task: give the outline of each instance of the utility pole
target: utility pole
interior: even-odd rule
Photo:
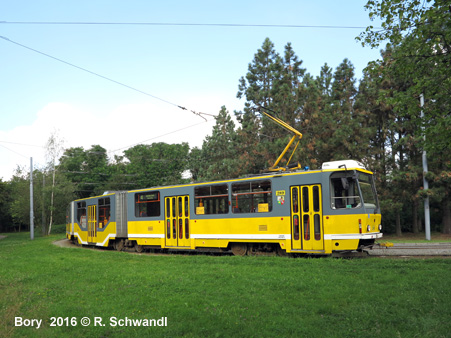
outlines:
[[[425,234],[426,240],[431,240],[430,225],[430,213],[429,200],[429,196],[427,195],[424,201],[425,223]],[[424,146],[423,149],[422,157],[423,169],[423,187],[427,194],[429,188],[428,186],[428,182],[426,178],[428,172],[427,157],[426,151]],[[424,114],[423,110],[424,102],[424,96],[422,93],[420,96],[421,113],[421,117],[423,125],[422,129],[424,130]],[[424,140],[426,140],[426,136],[424,133]]]
[[[33,159],[34,158],[30,157],[30,237],[32,241],[34,238],[34,221],[33,202]]]
[[[42,218],[41,222],[42,228],[42,235],[45,236],[46,234],[45,215],[45,171],[43,171],[42,175],[43,179],[42,196],[42,212],[41,214]]]

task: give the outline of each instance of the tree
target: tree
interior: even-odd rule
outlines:
[[[3,182],[0,177],[0,232],[7,232],[12,225],[12,220],[10,212],[11,196],[10,186],[7,182]]]
[[[29,189],[30,185],[29,176],[29,172],[24,168],[17,167],[15,173],[10,181],[11,200],[10,207],[10,213],[14,226],[14,230],[18,229],[19,233],[22,229],[22,227],[30,225],[30,194]]]
[[[348,59],[344,59],[332,75],[332,70],[327,64],[323,66],[320,74],[314,82],[311,78],[305,85],[308,91],[307,104],[304,113],[308,124],[300,129],[311,135],[306,137],[307,147],[314,155],[315,159],[310,160],[315,166],[327,161],[353,158],[362,160],[366,154],[365,138],[367,137],[364,125],[365,116],[364,112],[356,111],[354,107],[357,91],[355,87],[354,67]]]
[[[368,1],[365,7],[369,10],[370,18],[379,17],[383,20],[382,24],[383,30],[376,30],[371,26],[357,38],[365,46],[376,47],[388,40],[393,49],[391,60],[384,74],[391,73],[411,83],[405,92],[397,92],[394,96],[394,102],[414,118],[420,135],[424,134],[426,138],[425,148],[429,151],[439,154],[443,152],[449,156],[451,147],[451,140],[449,136],[451,131],[451,103],[449,99],[451,95],[451,17],[449,11],[449,2],[444,0],[427,1],[413,0],[405,1],[397,0],[381,1]],[[424,119],[420,120],[419,94],[424,94],[426,101],[424,108]],[[424,126],[424,133],[420,130]]]
[[[268,121],[263,121],[260,115],[255,112],[255,108],[271,109],[274,101],[274,83],[279,78],[282,60],[279,54],[275,51],[274,44],[267,37],[263,43],[262,48],[258,50],[254,57],[253,62],[248,64],[248,71],[245,77],[240,77],[237,98],[246,98],[244,112],[234,112],[240,126],[237,131],[238,144],[240,145],[239,151],[243,169],[248,173],[257,173],[261,170],[269,165],[267,146],[273,139],[273,135],[269,132]]]
[[[91,187],[88,191],[83,185],[83,183],[86,179],[86,172],[85,168],[86,164],[86,157],[85,150],[81,147],[77,147],[73,148],[69,148],[65,150],[59,161],[59,171],[65,174],[66,178],[72,183],[75,192],[78,198],[83,198],[91,196],[92,191]]]
[[[330,160],[330,154],[328,138],[332,135],[330,133],[333,126],[333,122],[327,122],[328,118],[331,114],[331,106],[332,82],[333,78],[332,69],[326,63],[321,69],[320,75],[314,78],[308,73],[304,76],[301,88],[304,98],[299,116],[299,121],[295,126],[303,133],[303,137],[301,141],[301,150],[298,154],[297,158],[300,163],[304,163],[311,168],[317,168],[321,167],[321,163]]]
[[[403,202],[406,198],[404,191],[404,180],[395,176],[399,171],[397,160],[403,157],[402,148],[397,145],[402,124],[399,116],[394,113],[393,105],[387,103],[387,98],[393,97],[393,91],[400,88],[399,81],[389,74],[381,76],[384,65],[390,50],[381,51],[382,60],[371,62],[364,71],[363,78],[360,82],[359,89],[354,107],[356,111],[365,116],[364,127],[367,133],[367,148],[366,164],[376,175],[379,198],[383,216],[384,230],[391,232],[395,231],[398,235],[402,235],[402,222]],[[395,223],[395,228],[390,226]]]
[[[216,118],[216,123],[213,128],[212,135],[206,137],[203,143],[202,148],[199,153],[195,150],[190,153],[197,162],[192,161],[189,163],[194,164],[195,179],[210,180],[233,178],[243,173],[238,150],[239,146],[237,142],[237,134],[235,130],[235,125],[224,105]]]
[[[365,7],[369,10],[370,18],[378,17],[382,19],[383,30],[379,31],[370,26],[357,39],[374,48],[388,40],[390,45],[386,49],[391,51],[386,57],[381,77],[393,77],[404,83],[400,89],[393,90],[393,96],[387,100],[393,107],[403,126],[398,133],[397,147],[401,150],[402,157],[399,157],[399,168],[402,173],[407,168],[412,187],[414,232],[418,229],[417,216],[419,198],[428,194],[441,196],[441,207],[443,216],[442,232],[447,232],[451,223],[450,198],[446,183],[439,179],[431,186],[429,193],[421,190],[421,160],[419,148],[428,150],[428,157],[433,159],[434,167],[429,167],[436,177],[443,175],[447,177],[451,169],[451,103],[449,99],[451,92],[451,19],[449,11],[449,2],[441,0],[411,0],[407,1],[395,0],[387,1],[369,1]],[[419,97],[423,93],[426,99],[424,107],[419,106]],[[420,118],[420,109],[424,111],[424,118]],[[444,186],[439,186],[440,181]]]
[[[178,184],[184,182],[182,175],[187,168],[188,155],[189,151],[189,147],[187,143],[177,144],[168,144],[162,143],[154,143],[150,145],[138,145],[124,151],[125,156],[130,162],[127,166],[127,173],[133,175],[133,180],[138,187],[142,188],[165,185]]]
[[[248,68],[248,74],[240,79],[239,90],[237,94],[238,98],[246,98],[244,113],[235,112],[237,119],[240,124],[237,134],[243,166],[250,173],[257,173],[273,164],[279,154],[285,147],[290,137],[285,130],[270,120],[263,117],[258,113],[258,109],[262,109],[272,113],[286,122],[296,127],[301,121],[301,108],[305,99],[304,83],[305,69],[301,67],[302,63],[295,54],[290,42],[285,47],[285,52],[283,58],[276,52],[273,43],[267,38],[263,43],[262,48],[258,50]]]
[[[239,90],[236,96],[241,99],[244,95],[248,102],[265,108],[270,107],[274,99],[272,94],[273,92],[273,84],[276,79],[281,60],[279,54],[274,50],[274,45],[269,38],[266,38],[262,46],[254,56],[253,63],[250,63],[248,67],[248,71],[245,77],[241,77],[239,81]]]
[[[60,159],[59,169],[64,173],[67,180],[73,184],[73,189],[80,199],[101,194],[108,189],[108,183],[110,176],[110,171],[108,158],[106,149],[98,145],[93,145],[90,149],[86,150],[82,147],[78,147],[66,149]]]
[[[48,162],[49,170],[53,171],[52,172],[52,184],[50,206],[50,218],[48,230],[48,234],[50,235],[53,222],[54,202],[54,196],[56,180],[55,181],[56,175],[56,162],[59,157],[63,151],[63,140],[61,139],[56,131],[54,131],[49,138],[46,144],[46,155]]]

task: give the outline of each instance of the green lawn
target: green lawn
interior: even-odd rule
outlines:
[[[330,258],[243,257],[200,255],[152,255],[78,248],[60,248],[51,242],[64,237],[61,234],[29,241],[29,234],[7,234],[7,238],[0,240],[0,337],[269,337],[449,337],[451,330],[451,259],[383,259],[375,258],[347,260]],[[112,317],[119,319],[154,319],[167,318],[167,326],[142,327],[128,326],[110,326]],[[43,320],[40,329],[29,327],[15,327],[15,317]],[[62,326],[50,326],[52,317],[61,317]],[[89,326],[83,327],[80,322],[84,316],[92,320]],[[102,325],[94,325],[94,317],[102,317]]]

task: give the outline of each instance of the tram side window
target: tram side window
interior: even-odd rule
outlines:
[[[196,214],[225,214],[229,212],[229,201],[228,188],[227,184],[220,184],[222,185],[217,185],[201,186],[195,187],[194,191],[195,203],[195,208]]]
[[[271,181],[267,180],[268,181],[257,181],[241,182],[232,184],[232,207],[233,213],[246,213],[269,212],[272,210],[272,200]]]
[[[111,204],[110,197],[106,197],[108,198],[100,198],[98,204],[99,202],[99,223],[98,221],[99,228],[102,228],[106,226],[110,219],[110,214]]]
[[[77,220],[78,224],[82,227],[86,227],[87,225],[87,221],[86,214],[87,216],[86,209],[86,202],[78,202],[77,205]]]
[[[160,204],[160,194],[161,193],[158,191],[153,192],[135,193],[135,217],[153,217],[160,216],[161,211]]]
[[[361,207],[360,198],[357,183],[355,179],[349,175],[345,177],[342,173],[331,175],[331,205],[332,209],[337,209],[356,208]]]

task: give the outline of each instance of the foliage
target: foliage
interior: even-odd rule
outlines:
[[[408,1],[393,0],[384,2],[376,1],[369,1],[365,7],[370,11],[370,17],[378,16],[383,20],[381,32],[368,27],[359,37],[363,45],[377,46],[384,41],[388,40],[393,52],[387,65],[384,75],[391,73],[409,83],[405,90],[395,92],[393,103],[397,103],[396,109],[404,111],[413,118],[417,128],[425,127],[424,133],[427,141],[425,145],[426,149],[434,153],[446,152],[449,154],[451,147],[451,140],[449,136],[451,131],[450,97],[451,91],[451,19],[449,13],[449,2],[441,0],[431,1],[412,0]],[[418,100],[421,93],[425,95],[424,118],[420,120]]]
[[[216,118],[216,123],[213,128],[212,135],[205,138],[201,150],[191,150],[189,166],[195,180],[204,180],[202,181],[225,179],[238,177],[242,172],[239,153],[237,147],[237,133],[235,129],[235,124],[224,105]]]
[[[189,147],[188,143],[176,144],[154,143],[151,145],[138,145],[124,151],[125,156],[129,162],[127,166],[127,173],[135,176],[133,180],[138,188],[146,187],[166,185],[176,184],[182,182],[182,173],[186,170],[189,151]]]
[[[357,38],[364,45],[375,47],[386,41],[390,42],[384,52],[382,61],[372,63],[369,68],[372,77],[380,79],[379,83],[384,88],[376,99],[390,107],[387,112],[397,117],[386,132],[394,153],[391,168],[393,180],[403,184],[399,191],[405,192],[412,203],[413,230],[418,231],[417,217],[420,201],[427,195],[434,196],[442,212],[442,232],[451,234],[451,220],[450,187],[448,182],[433,179],[442,173],[447,177],[451,169],[451,110],[451,27],[451,16],[449,12],[449,2],[441,0],[432,1],[408,0],[410,1],[391,0],[387,1],[368,1],[365,7],[369,10],[370,18],[378,17],[382,19],[382,30],[377,30],[370,26]],[[430,169],[433,173],[429,192],[424,192],[421,180],[422,173],[421,164],[421,148],[427,151]],[[421,94],[425,98],[423,107],[419,105]]]
[[[108,157],[105,149],[99,145],[93,145],[91,148],[85,151],[82,147],[70,148],[65,150],[65,151],[60,159],[59,169],[73,185],[78,198],[82,198],[100,194],[104,191],[102,187],[108,180],[109,174],[108,169]]]
[[[10,213],[11,195],[10,185],[8,182],[4,182],[0,178],[0,232],[7,232],[13,226],[11,213]]]
[[[58,223],[65,223],[66,208],[69,202],[75,199],[88,197],[102,194],[106,191],[117,190],[124,190],[162,185],[176,184],[186,182],[182,177],[182,173],[186,170],[189,148],[187,143],[171,145],[162,143],[157,143],[150,145],[139,145],[125,151],[125,157],[115,157],[113,162],[108,158],[106,149],[97,144],[85,151],[82,147],[70,148],[65,150],[54,169],[50,166],[51,170],[35,169],[33,174],[34,206],[34,224],[39,226],[44,234],[49,233],[48,226],[51,221]],[[30,219],[29,171],[19,167],[10,182],[0,182],[0,231],[29,229]]]
[[[29,227],[30,223],[30,214],[29,210],[30,200],[29,185],[30,187],[29,178],[29,173],[25,169],[18,167],[15,174],[10,182],[11,197],[10,212],[13,221],[17,226],[19,232],[25,226]]]
[[[68,203],[75,198],[72,185],[66,181],[66,177],[61,173],[57,172],[55,176],[55,188],[52,187],[53,174],[43,170],[35,169],[33,173],[33,184],[34,224],[41,229],[42,233],[47,234],[51,208],[53,209],[53,218],[56,223],[65,223],[66,208]],[[30,228],[30,189],[29,172],[23,168],[17,168],[14,176],[7,184],[9,193],[7,206],[9,215],[12,219],[12,224],[7,228],[10,230],[19,231]],[[54,189],[54,203],[52,207],[51,203],[51,193]]]

